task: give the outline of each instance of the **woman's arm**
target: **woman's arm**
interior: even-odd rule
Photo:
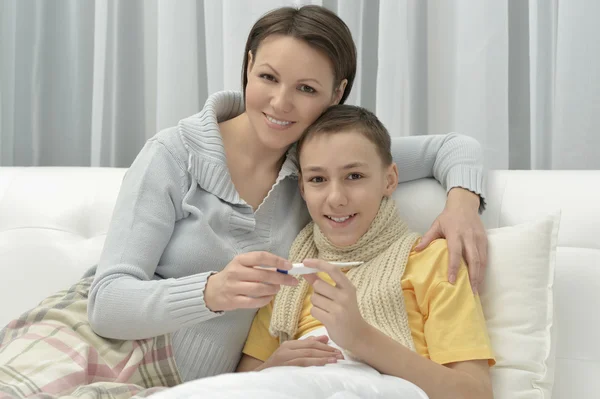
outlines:
[[[184,187],[189,186],[183,183],[183,167],[165,145],[155,139],[151,139],[146,144],[127,172],[122,183],[101,257],[89,295],[88,315],[91,326],[98,335],[116,339],[142,339],[174,331],[182,327],[212,318],[216,315],[207,308],[203,298],[205,285],[211,273],[203,273],[177,279],[153,280],[158,263],[174,229],[175,221],[183,217],[181,206]]]
[[[474,292],[477,292],[483,280],[487,263],[487,235],[478,214],[485,208],[485,170],[483,166],[481,146],[476,140],[467,136],[452,133],[445,135],[437,135],[398,137],[392,138],[392,155],[398,167],[400,181],[405,181],[434,176],[448,192],[446,207],[423,237],[421,244],[415,249],[422,250],[437,238],[447,238],[451,254],[448,268],[451,283],[456,275],[461,257],[467,260],[471,282]]]
[[[451,133],[444,135],[408,136],[398,137],[393,137],[391,147],[393,160],[397,164],[399,171],[399,181],[404,182],[422,178],[433,177],[445,188],[447,192],[456,187],[463,188],[480,196],[482,209],[485,202],[485,191],[484,182],[486,173],[483,164],[483,158],[481,146],[478,141],[468,136]]]
[[[400,344],[370,325],[366,324],[364,330],[353,347],[348,348],[352,354],[379,371],[380,373],[399,377],[414,383],[426,392],[430,399],[445,398],[468,399],[489,399],[493,398],[488,362],[487,360],[476,360],[453,363],[443,366],[423,357]]]

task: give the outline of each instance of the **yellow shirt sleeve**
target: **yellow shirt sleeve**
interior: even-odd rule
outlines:
[[[461,261],[455,285],[448,283],[448,269],[449,255],[446,240],[436,240],[421,252],[412,252],[402,281],[403,291],[414,340],[418,351],[420,346],[426,352],[429,358],[439,364],[444,364],[461,361],[476,360],[487,360],[491,366],[495,361],[479,297],[474,295],[471,288],[466,264]]]
[[[273,308],[273,304],[270,303],[257,311],[253,321],[244,347],[242,351],[245,354],[253,357],[264,362],[272,355],[279,346],[279,339],[270,335],[269,330],[270,322]]]

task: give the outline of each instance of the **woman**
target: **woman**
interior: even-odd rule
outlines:
[[[243,93],[221,92],[209,97],[202,112],[181,121],[178,126],[161,132],[147,142],[124,178],[99,264],[88,292],[90,279],[62,299],[78,291],[92,328],[86,335],[86,351],[93,351],[95,363],[108,364],[112,374],[102,380],[124,381],[144,387],[178,384],[178,375],[184,381],[235,370],[256,309],[270,302],[281,285],[297,285],[297,280],[284,274],[253,268],[258,265],[286,269],[291,266],[285,258],[294,238],[310,218],[297,187],[297,169],[293,146],[304,130],[329,106],[346,101],[356,73],[356,51],[349,29],[335,14],[319,6],[306,6],[299,9],[279,8],[259,19],[250,32],[246,46],[243,67]],[[465,137],[450,135],[400,138],[393,143],[394,159],[405,173],[403,180],[434,176],[449,189],[447,206],[423,241],[422,248],[439,235],[446,235],[454,255],[450,281],[464,250],[475,286],[478,281],[480,258],[485,260],[485,234],[478,216],[483,177],[478,143]],[[144,360],[151,349],[171,360],[171,338],[176,368],[166,367],[174,377],[167,380],[158,375],[153,383],[136,371],[135,377],[119,375],[123,358],[107,359],[115,344],[121,350],[130,342]],[[0,345],[14,345],[20,338],[17,322],[9,334],[0,334]],[[81,335],[87,319],[75,315],[64,324]],[[34,389],[19,381],[22,390],[45,391],[37,385]],[[47,307],[66,309],[67,305],[48,302]],[[7,358],[0,355],[0,375]],[[24,372],[30,384],[35,376]],[[76,384],[91,383],[89,377]],[[10,335],[12,341],[1,341]]]

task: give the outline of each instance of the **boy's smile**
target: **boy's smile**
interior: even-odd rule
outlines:
[[[397,184],[397,170],[395,164],[385,166],[374,144],[359,131],[348,132],[321,133],[309,138],[304,144],[299,158],[301,170],[300,187],[312,218],[332,244],[341,247],[353,245],[369,228],[379,209],[382,197],[391,195]]]

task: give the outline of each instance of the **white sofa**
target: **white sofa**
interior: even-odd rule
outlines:
[[[125,169],[93,168],[8,168],[0,168],[0,325],[3,325],[50,294],[67,287],[78,279],[84,271],[98,260],[113,207]],[[555,381],[552,399],[597,398],[600,392],[600,171],[492,171],[488,183],[488,207],[483,217],[486,227],[491,228],[517,224],[562,209],[555,279],[555,322],[557,328]],[[401,194],[396,197],[410,212],[403,215],[414,229],[424,232],[443,207],[444,195],[437,183],[429,179],[403,184]]]

